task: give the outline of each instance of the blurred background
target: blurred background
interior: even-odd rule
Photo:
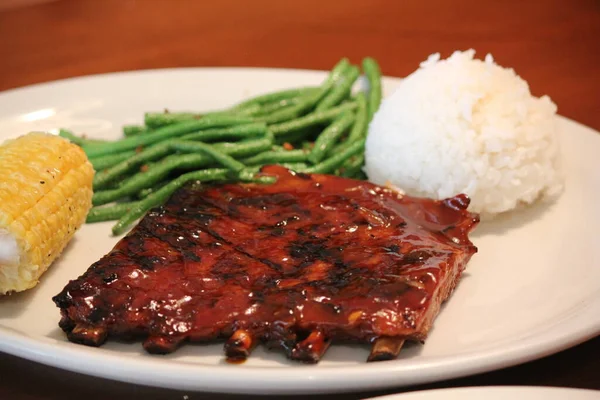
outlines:
[[[0,90],[46,81],[96,73],[153,68],[213,66],[258,66],[319,69],[330,69],[341,56],[348,56],[354,63],[367,55],[377,57],[386,75],[404,76],[416,69],[420,61],[436,51],[447,57],[453,50],[475,48],[480,58],[490,51],[500,65],[512,67],[529,82],[533,93],[537,95],[548,94],[559,105],[559,113],[600,129],[600,113],[595,112],[600,88],[600,44],[600,0],[560,0],[483,2],[476,0],[404,0],[350,0],[340,1],[314,0],[292,1],[264,0],[221,0],[217,1],[187,0],[0,0]]]

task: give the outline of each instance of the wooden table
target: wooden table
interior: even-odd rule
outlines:
[[[269,0],[221,0],[212,2],[185,0],[80,0],[76,1],[10,0],[0,5],[0,90],[73,76],[136,69],[194,66],[259,66],[328,69],[343,55],[356,62],[366,55],[377,57],[386,75],[403,76],[413,71],[428,54],[440,51],[444,57],[456,49],[475,48],[481,56],[490,51],[501,65],[512,66],[529,83],[535,95],[549,94],[558,105],[559,113],[600,130],[598,101],[600,90],[600,2],[593,0],[563,1],[559,0],[486,2],[433,0],[423,1],[346,0],[342,1],[306,0],[300,2]],[[156,389],[102,380],[70,373],[0,354],[0,399],[131,399],[181,399],[185,394],[190,399],[216,398],[212,395]],[[549,385],[600,389],[600,337],[551,357],[505,370],[428,386],[439,387],[474,385]],[[355,393],[327,398],[362,398],[381,393]],[[224,399],[236,396],[218,396]]]

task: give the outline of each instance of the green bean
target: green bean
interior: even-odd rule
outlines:
[[[226,115],[219,115],[221,116],[206,117],[196,120],[183,122],[163,127],[144,135],[128,137],[116,142],[83,147],[89,157],[93,157],[118,152],[135,149],[139,147],[155,143],[167,139],[208,128],[229,126],[243,124],[253,122],[250,118],[246,117]]]
[[[314,142],[309,141],[306,141],[302,142],[302,149],[306,151],[311,151],[314,146]]]
[[[124,181],[118,188],[114,189],[95,192],[92,199],[94,205],[105,204],[123,197],[132,195],[161,181],[172,171],[178,169],[195,169],[205,167],[211,163],[212,158],[204,154],[174,154],[155,164],[146,171],[137,174]],[[221,143],[213,145],[213,149],[233,157],[247,157],[269,149],[272,144],[270,140],[264,138],[236,143]],[[140,163],[150,160],[141,155],[131,162],[120,165],[95,178],[94,184],[100,187],[104,187],[113,180]],[[153,150],[155,153],[150,154],[152,160],[159,153],[161,158],[177,146],[167,142],[158,145],[141,153],[148,157],[148,152]],[[180,146],[178,150],[202,151],[196,142],[185,142],[185,148]],[[155,149],[160,146],[159,150]]]
[[[269,128],[267,131],[265,135],[265,139],[270,140],[273,145],[275,141],[275,137],[274,135]]]
[[[115,154],[102,156],[94,158],[90,158],[89,160],[96,171],[101,171],[111,167],[121,162],[130,158],[137,153],[134,151],[128,151],[124,152]]]
[[[354,83],[360,75],[360,71],[358,67],[354,66],[350,66],[342,75],[340,80],[336,86],[320,101],[316,108],[317,111],[322,111],[330,108],[338,104],[349,96],[351,92]]]
[[[368,120],[370,121],[375,113],[378,109],[381,102],[382,93],[381,90],[381,73],[379,65],[375,59],[368,57],[363,59],[362,66],[369,83],[368,112]]]
[[[301,101],[302,97],[294,97],[292,98],[279,100],[274,102],[264,104],[261,108],[259,112],[255,115],[260,118],[280,110],[297,104]]]
[[[162,187],[168,183],[170,181],[162,181],[164,182],[159,182],[159,183],[150,187],[142,189],[136,194],[137,199],[142,199],[155,192]]]
[[[205,118],[211,118],[225,116],[231,116],[235,114],[225,111],[219,111],[203,113],[189,112],[170,112],[166,111],[164,112],[146,112],[144,115],[144,124],[150,129],[155,129],[179,123],[189,121],[199,120]]]
[[[257,175],[262,167],[263,166],[252,166],[244,169],[238,174],[237,179],[242,181],[249,182],[253,182],[265,184],[269,184],[275,182],[276,178],[272,176],[264,175]]]
[[[361,138],[366,136],[368,122],[367,119],[367,107],[366,98],[364,92],[358,92],[355,98],[357,104],[356,117],[353,126],[348,136],[347,141],[349,144]]]
[[[66,129],[59,129],[59,136],[60,136],[79,146],[83,146],[87,144],[100,144],[109,143],[105,140],[93,139],[89,139],[75,135],[74,133]]]
[[[64,138],[77,145],[81,146],[85,143],[85,139],[82,138],[77,136],[70,131],[69,131],[65,129],[60,129],[59,132],[59,136],[63,137]]]
[[[330,149],[327,154],[329,156],[341,152],[351,144],[361,138],[366,136],[367,130],[367,108],[365,96],[363,92],[359,92],[355,97],[358,106],[355,121],[347,138],[341,143]]]
[[[362,170],[365,161],[364,154],[358,154],[350,158],[343,163],[339,175],[344,177],[353,178],[357,177]]]
[[[331,86],[337,85],[340,79],[342,79],[344,73],[351,65],[348,59],[344,57],[334,66],[325,82],[330,82]]]
[[[314,136],[314,130],[304,129],[297,131],[293,131],[277,137],[275,143],[279,145],[282,145],[286,143],[299,145],[310,138]]]
[[[147,127],[142,125],[127,125],[123,126],[123,133],[126,137],[138,135],[140,134],[149,132],[151,130]]]
[[[224,169],[207,169],[205,170],[189,172],[180,176],[144,199],[139,201],[136,206],[132,208],[120,218],[118,222],[113,226],[112,231],[114,235],[119,235],[125,231],[133,222],[141,217],[150,209],[164,203],[173,192],[188,182],[193,180],[200,181],[204,181],[225,180],[228,176],[228,170]]]
[[[93,179],[93,186],[94,190],[104,189],[109,183],[127,173],[136,167],[146,162],[160,159],[172,151],[171,144],[169,141],[163,142],[148,148],[122,161],[108,169],[107,169],[96,174]]]
[[[175,113],[164,111],[166,112],[146,112],[144,115],[144,122],[145,126],[151,129],[155,129],[176,123],[193,120],[197,120],[202,118],[202,115],[198,113],[188,112],[173,112]]]
[[[254,169],[250,169],[248,168],[240,172],[236,179],[246,182],[251,182],[265,184],[270,184],[275,182],[276,178],[272,176],[264,175],[257,175],[261,168]]]
[[[102,171],[95,176],[93,182],[93,186],[95,190],[102,189],[115,179],[127,173],[136,167],[150,161],[157,160],[167,155],[177,149],[180,151],[195,152],[201,151],[200,148],[194,147],[197,142],[189,142],[185,148],[181,146],[177,147],[176,143],[182,141],[176,140],[168,140],[153,146],[123,161],[109,169]],[[233,143],[220,143],[213,145],[216,150],[233,157],[241,158],[253,155],[269,149],[272,143],[268,138],[262,138]],[[206,158],[207,165],[210,160]]]
[[[340,166],[343,162],[354,155],[359,153],[364,149],[365,139],[360,139],[352,144],[341,152],[313,166],[308,168],[305,172],[310,173],[316,173],[325,174],[330,173]]]
[[[179,155],[174,159],[170,159],[166,162],[157,163],[154,167],[135,175],[124,181],[118,188],[100,191],[96,191],[92,197],[92,204],[96,206],[108,203],[124,197],[133,195],[142,189],[153,185],[166,178],[171,171],[179,169],[196,169],[208,166],[213,159],[205,154],[186,154]]]
[[[324,111],[315,111],[297,119],[269,126],[269,131],[273,133],[275,137],[316,125],[332,121],[345,111],[354,110],[357,106],[357,102],[347,102],[335,107],[334,107]]]
[[[195,142],[175,141],[173,144],[173,148],[179,151],[192,152],[199,151],[211,157],[215,161],[224,167],[233,171],[238,172],[245,168],[245,165],[225,153],[218,150],[213,146],[200,142]]]
[[[235,158],[242,158],[251,156],[270,149],[273,143],[272,139],[265,137],[265,138],[250,140],[234,143],[230,143],[226,142],[214,144],[214,148]]]
[[[86,223],[100,222],[119,219],[124,215],[139,203],[136,201],[132,202],[128,202],[120,203],[103,207],[92,207],[87,216]]]
[[[303,150],[284,150],[282,151],[271,151],[260,153],[255,156],[241,160],[245,165],[262,165],[267,164],[290,163],[304,162],[307,158],[307,152]]]
[[[197,140],[206,142],[209,141],[221,141],[230,139],[237,140],[255,136],[260,136],[265,134],[267,130],[267,127],[265,123],[256,122],[242,125],[236,125],[231,127],[225,128],[209,129],[187,134],[180,137],[181,140]]]
[[[352,124],[355,118],[354,114],[350,111],[346,111],[321,133],[316,140],[313,148],[308,156],[309,161],[314,164],[318,163],[323,160],[329,150],[334,146],[337,141]]]
[[[348,60],[345,58],[338,62],[332,70],[317,92],[304,96],[297,104],[275,112],[265,117],[263,120],[269,124],[272,124],[290,120],[297,117],[317,104],[337,83],[345,71],[350,65]]]
[[[253,104],[237,109],[231,109],[226,111],[226,112],[230,112],[237,115],[250,116],[254,116],[258,114],[262,111],[262,108],[260,104]]]
[[[263,120],[267,123],[272,124],[290,120],[297,117],[315,105],[323,95],[325,90],[329,90],[324,88],[324,92],[319,92],[316,94],[304,97],[295,104],[291,106],[283,108],[261,118]]]
[[[186,121],[197,120],[204,118],[213,118],[219,116],[231,116],[235,115],[242,116],[253,116],[262,110],[260,104],[252,104],[245,107],[237,109],[230,109],[215,111],[211,111],[202,113],[196,112],[147,112],[144,116],[144,122],[147,128],[154,129]]]
[[[142,199],[148,197],[148,196],[156,191],[154,185],[153,187],[141,189],[137,194],[136,196],[138,199]],[[160,185],[156,185],[160,187],[162,186]]]
[[[301,162],[297,163],[286,163],[278,164],[288,169],[293,170],[298,172],[302,172],[308,169],[308,165],[306,163],[302,163]]]
[[[258,104],[260,105],[290,98],[308,95],[316,93],[319,89],[319,87],[305,87],[301,88],[286,89],[274,92],[271,92],[254,97],[244,101],[234,106],[232,110],[242,109]]]

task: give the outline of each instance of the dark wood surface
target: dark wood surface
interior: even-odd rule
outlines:
[[[124,70],[192,66],[259,66],[328,69],[343,55],[356,62],[366,55],[377,57],[386,75],[403,76],[413,71],[428,54],[440,51],[444,57],[456,49],[475,48],[481,56],[490,51],[500,64],[513,67],[529,84],[535,95],[549,94],[558,105],[559,113],[600,130],[599,94],[600,85],[600,2],[593,0],[563,1],[559,0],[484,2],[479,1],[317,0],[290,1],[242,0],[195,1],[189,0],[11,0],[4,3],[0,0],[0,90],[68,77]],[[237,398],[151,388],[103,380],[71,373],[0,354],[0,399],[172,399]],[[436,387],[487,385],[544,385],[600,389],[600,337],[579,346],[528,364],[486,374],[424,386],[392,390],[385,393]],[[326,398],[363,398],[384,392],[335,395]]]

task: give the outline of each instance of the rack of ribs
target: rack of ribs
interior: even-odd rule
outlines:
[[[291,359],[312,363],[319,361],[332,342],[364,342],[372,345],[369,361],[395,359],[405,341],[424,341],[442,302],[448,298],[470,258],[477,250],[467,235],[479,222],[478,216],[467,211],[469,199],[462,195],[439,201],[411,197],[370,183],[331,176],[301,174],[276,166],[268,166],[261,173],[277,177],[277,182],[269,185],[252,183],[207,185],[192,183],[177,191],[163,206],[153,209],[107,254],[53,298],[63,315],[59,324],[71,341],[99,347],[108,338],[144,339],[143,346],[149,353],[170,353],[185,341],[206,341],[225,338],[225,356],[232,361],[246,359],[257,344],[262,342],[271,348],[282,348]]]

